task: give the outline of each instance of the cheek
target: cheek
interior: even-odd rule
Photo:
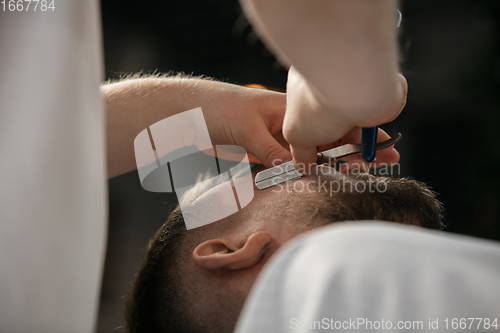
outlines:
[[[282,246],[299,235],[303,233],[308,230],[303,226],[296,225],[292,225],[290,226],[285,227],[287,228],[282,228],[281,232],[279,234],[276,238],[276,240],[280,247]]]
[[[265,263],[268,259],[263,258],[259,263],[248,268],[228,272],[228,274],[224,279],[223,287],[228,289],[231,294],[235,293],[240,294],[247,296],[257,277]]]

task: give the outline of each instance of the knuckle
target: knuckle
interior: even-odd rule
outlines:
[[[279,147],[275,146],[267,146],[262,149],[261,155],[264,160],[263,162],[270,161],[271,161],[276,158],[280,151]]]

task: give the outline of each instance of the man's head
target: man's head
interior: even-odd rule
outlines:
[[[354,220],[380,220],[438,229],[442,227],[442,208],[434,193],[422,183],[409,179],[377,178],[367,174],[342,174],[329,167],[317,168],[312,175],[279,186],[256,192],[253,201],[240,211],[222,220],[196,229],[186,230],[180,211],[176,209],[169,219],[157,233],[149,245],[144,263],[138,275],[126,305],[126,320],[130,332],[232,332],[242,306],[251,287],[262,267],[278,248],[293,237],[313,229],[336,222]],[[217,195],[216,188],[205,195]],[[196,214],[203,214],[203,209],[199,210]]]

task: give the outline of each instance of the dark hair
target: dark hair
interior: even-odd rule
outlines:
[[[346,189],[352,189],[333,196],[310,197],[305,200],[314,200],[313,204],[307,205],[306,212],[312,226],[318,221],[333,222],[351,220],[379,220],[390,221],[429,228],[439,229],[443,227],[443,209],[434,192],[424,183],[406,178],[375,178],[366,174],[358,175],[349,174],[339,178],[342,184],[347,184]],[[146,255],[131,291],[126,301],[125,316],[127,330],[132,333],[163,332],[189,332],[191,325],[186,322],[184,312],[190,309],[184,303],[175,281],[182,277],[174,267],[180,267],[178,262],[180,243],[184,240],[186,228],[180,211],[178,207],[150,242],[146,250]],[[368,191],[358,192],[349,186],[354,182],[362,182],[367,185],[374,180],[388,185],[385,191]]]
[[[394,222],[434,229],[441,229],[445,227],[443,220],[443,206],[437,198],[437,194],[425,183],[409,178],[375,177],[366,173],[356,173],[354,174],[342,174],[337,180],[342,189],[341,195],[325,196],[325,200],[315,205],[314,215],[330,221],[375,220]],[[318,188],[319,193],[322,188]]]
[[[169,268],[176,266],[175,262],[179,252],[178,245],[182,240],[186,229],[179,207],[177,207],[170,215],[168,220],[156,233],[146,248],[144,259],[128,297],[125,302],[125,324],[128,332],[165,332],[171,329],[166,327],[165,323],[170,322],[169,326],[181,326],[181,323],[175,324],[176,315],[175,302],[171,301],[177,298],[175,286],[167,285],[168,282],[175,281],[175,270]],[[173,318],[164,318],[168,316]],[[182,331],[181,327],[177,328]]]

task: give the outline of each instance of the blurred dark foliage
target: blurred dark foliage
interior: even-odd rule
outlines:
[[[499,206],[500,126],[500,0],[455,1],[406,1],[402,3],[403,23],[400,34],[402,60],[401,69],[409,84],[408,104],[400,117],[394,122],[382,127],[390,134],[401,131],[404,137],[398,148],[401,154],[401,176],[410,176],[430,183],[439,194],[446,208],[447,231],[500,240]],[[141,71],[145,73],[176,71],[204,75],[237,84],[257,83],[271,87],[285,89],[287,72],[266,49],[248,24],[236,0],[200,0],[140,2],[104,0],[102,4],[106,78],[116,78],[122,74]],[[166,219],[175,202],[175,195],[151,193],[142,190],[135,171],[109,180],[110,212],[109,238],[98,328],[99,332],[122,332],[121,299],[126,293],[138,266],[147,240]]]

